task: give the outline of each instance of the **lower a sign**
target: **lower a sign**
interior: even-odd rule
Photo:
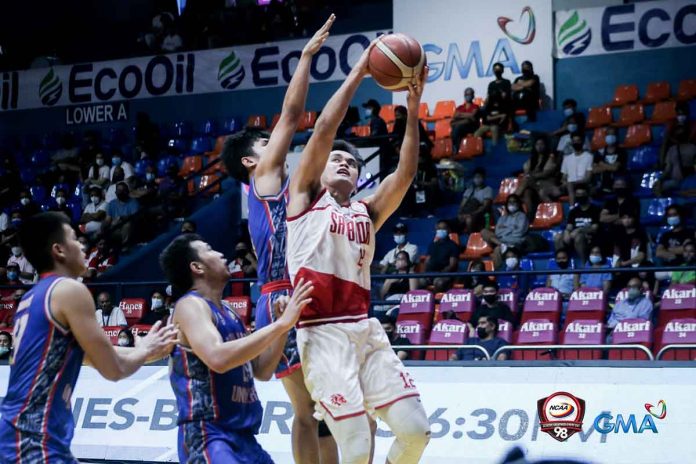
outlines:
[[[109,103],[89,105],[66,107],[65,111],[66,117],[66,125],[76,125],[93,124],[108,123],[122,121],[127,121],[129,118],[128,102],[118,102],[114,103]]]

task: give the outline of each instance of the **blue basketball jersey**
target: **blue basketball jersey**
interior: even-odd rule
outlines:
[[[11,368],[7,394],[0,408],[2,419],[19,431],[50,437],[52,441],[69,448],[74,431],[74,422],[70,400],[85,354],[71,332],[54,318],[51,312],[50,301],[52,291],[59,282],[67,278],[49,274],[41,279],[20,301],[14,320],[14,355]]]
[[[289,177],[283,184],[279,194],[272,196],[260,196],[256,193],[254,178],[251,176],[248,200],[248,225],[251,239],[258,261],[258,281],[260,285],[271,282],[289,279],[286,262],[286,214],[288,199],[288,193]]]
[[[199,421],[210,421],[230,430],[249,430],[257,434],[262,418],[262,409],[254,385],[252,366],[250,362],[222,374],[214,373],[188,348],[175,346],[170,359],[170,380],[178,405],[178,424]],[[245,327],[240,318],[229,308],[204,299],[209,306],[214,323],[224,342],[239,339],[245,336]],[[197,292],[193,291],[185,295],[202,298]]]

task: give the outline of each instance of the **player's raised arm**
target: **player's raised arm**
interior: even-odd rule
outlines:
[[[160,323],[154,325],[151,331],[140,342],[136,348],[116,351],[95,318],[95,308],[91,293],[85,286],[73,280],[65,279],[57,284],[51,296],[50,309],[52,316],[58,321],[65,321],[68,329],[72,332],[85,353],[87,361],[105,378],[112,381],[116,381],[130,376],[142,366],[147,360],[161,358],[167,356],[176,342],[178,331],[172,326],[161,327]]]
[[[344,117],[351,101],[364,76],[368,74],[368,60],[369,52],[376,42],[376,39],[366,49],[343,83],[326,104],[315,124],[314,131],[305,148],[299,165],[292,177],[290,185],[290,199],[288,207],[288,216],[294,216],[304,211],[314,199],[320,188],[320,179],[330,153],[338,128]]]
[[[297,67],[286,92],[279,120],[269,138],[264,156],[260,158],[255,171],[255,183],[257,190],[262,194],[267,190],[274,193],[278,192],[278,185],[267,186],[266,183],[276,183],[285,178],[285,165],[287,152],[299,124],[304,114],[306,98],[309,84],[309,74],[313,56],[318,52],[328,37],[330,29],[335,19],[335,15],[331,14],[325,23],[307,43],[302,51]]]
[[[401,146],[399,161],[396,170],[385,178],[380,184],[376,192],[365,200],[370,210],[375,229],[378,230],[399,206],[413,181],[418,168],[419,143],[420,145],[418,112],[428,70],[426,65],[417,80],[409,85],[407,100],[407,107],[408,111],[405,136]]]

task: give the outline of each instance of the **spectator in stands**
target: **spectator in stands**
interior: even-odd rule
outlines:
[[[613,267],[637,267],[647,258],[648,237],[644,229],[639,226],[638,221],[639,213],[635,212],[632,213],[624,212],[621,217],[621,225],[616,227],[609,235],[611,244],[610,248],[613,254],[612,263]],[[624,274],[619,274],[618,279],[621,284],[625,283]]]
[[[19,265],[16,263],[11,263],[6,265],[6,270],[3,281],[2,280],[2,285],[12,286],[24,284],[20,280],[20,274]]]
[[[575,287],[574,282],[575,282],[575,278],[574,274],[567,273],[565,274],[550,274],[547,279],[546,287],[554,288],[560,292],[564,300],[568,300]],[[556,250],[555,257],[555,263],[558,269],[565,270],[570,267],[570,258],[568,252],[563,248]]]
[[[599,228],[600,208],[591,203],[587,188],[579,184],[576,188],[576,195],[577,205],[570,210],[566,227],[564,232],[556,234],[554,238],[556,249],[573,246],[581,262],[587,261],[588,257],[589,246],[595,238]]]
[[[2,233],[9,227],[10,223],[10,218],[8,214],[4,211],[0,209],[0,233]]]
[[[32,284],[37,276],[35,269],[29,262],[25,256],[21,247],[16,241],[11,248],[11,255],[8,259],[7,263],[8,269],[11,264],[17,264],[19,273],[19,279],[21,283],[27,285]]]
[[[116,199],[116,186],[120,183],[125,181],[125,172],[122,167],[118,166],[112,169],[112,175],[111,177],[112,181],[106,191],[105,196],[105,200],[107,204]]]
[[[101,275],[116,263],[116,256],[112,249],[112,248],[104,237],[97,242],[95,249],[89,257],[88,274],[89,279],[93,279]]]
[[[593,186],[596,191],[605,194],[612,192],[612,184],[618,177],[626,174],[627,160],[626,152],[617,145],[616,128],[609,127],[605,138],[607,145],[605,148],[601,148],[594,157],[593,170]]]
[[[159,197],[162,203],[163,210],[168,217],[180,217],[185,216],[185,206],[184,202],[186,194],[186,188],[185,181],[179,175],[178,167],[175,165],[167,167],[166,176],[160,180],[159,187]]]
[[[553,188],[559,188],[560,170],[560,163],[557,155],[551,151],[546,138],[540,137],[535,140],[531,153],[530,159],[526,161],[523,167],[523,171],[524,175],[520,181],[516,192],[523,200],[527,210],[527,215],[530,221],[534,219],[536,210],[540,200],[539,192]]]
[[[103,222],[103,230],[109,232],[116,242],[125,247],[129,246],[131,242],[131,233],[134,229],[133,224],[133,220],[139,209],[138,201],[130,197],[130,190],[128,186],[125,182],[119,182],[116,187],[116,199],[109,202],[107,206],[106,217]]]
[[[686,130],[683,130],[675,134],[675,143],[666,151],[664,169],[659,181],[655,183],[653,190],[657,196],[662,196],[663,193],[674,190],[679,188],[682,181],[690,176],[694,173],[694,166],[696,163],[696,144],[688,140],[689,135]]]
[[[499,323],[497,317],[485,316],[481,316],[477,321],[476,330],[471,329],[471,334],[467,341],[466,345],[471,345],[480,346],[484,348],[491,358],[496,351],[500,348],[508,345],[508,342],[498,336]],[[450,357],[450,360],[479,360],[486,359],[480,351],[475,349],[459,348],[457,352]],[[500,353],[495,360],[506,360],[508,356],[506,353]]]
[[[399,105],[394,108],[395,118],[394,125],[391,133],[393,137],[392,142],[396,152],[398,153],[399,151],[405,135],[407,116],[407,107]],[[420,156],[427,154],[429,155],[433,147],[433,143],[424,125],[422,120],[419,120],[420,150]]]
[[[127,322],[124,314],[121,308],[112,304],[111,297],[108,292],[100,292],[97,298],[97,302],[96,319],[100,326],[127,326]]]
[[[521,200],[517,195],[511,194],[507,199],[505,209],[505,213],[497,220],[495,231],[488,229],[481,230],[482,237],[494,249],[492,257],[497,268],[501,267],[503,263],[503,256],[508,248],[515,247],[523,251],[529,248],[527,245],[528,237],[529,221],[521,207]]]
[[[418,279],[414,278],[391,278],[385,280],[380,291],[381,300],[401,298],[399,297],[411,290],[415,290],[419,288],[418,283]],[[395,266],[395,272],[398,274],[407,274],[411,272],[412,266],[408,251],[403,250],[396,253]]]
[[[404,200],[405,212],[408,216],[419,216],[425,213],[432,213],[439,203],[439,193],[438,174],[436,166],[431,154],[431,146],[425,145],[421,142],[418,163],[418,169],[414,180]],[[426,140],[430,140],[426,134]]]
[[[529,282],[528,275],[524,274],[515,274],[511,275],[498,276],[497,281],[500,288],[509,288],[517,291],[519,295],[525,295],[529,289]],[[521,260],[521,255],[517,248],[512,247],[508,247],[504,254],[504,265],[501,269],[505,271],[515,271],[522,270],[520,266]]]
[[[111,176],[111,168],[106,163],[105,155],[99,151],[95,156],[94,161],[90,167],[87,174],[87,178],[84,182],[84,188],[87,189],[92,186],[97,186],[103,189],[108,187]]]
[[[474,103],[474,91],[472,87],[467,87],[464,92],[464,103],[456,108],[455,113],[451,121],[452,152],[457,153],[462,139],[476,131],[480,125],[479,121],[480,117],[479,113],[480,109],[479,105]]]
[[[7,331],[0,331],[0,360],[9,360],[12,352],[12,335]]]
[[[470,320],[470,324],[478,322],[481,317],[492,317],[505,320],[510,322],[514,322],[514,316],[509,307],[498,300],[498,292],[499,288],[497,283],[493,281],[488,281],[483,284],[483,289],[482,298],[477,301],[476,309],[474,311]]]
[[[470,273],[481,272],[486,271],[485,266],[482,260],[478,259],[471,262],[469,266],[468,272],[464,275],[463,280],[464,288],[472,290],[474,294],[477,298],[480,298],[483,292],[483,287],[486,282],[492,279],[488,276],[484,276],[470,275]]]
[[[156,290],[151,294],[149,311],[140,319],[139,324],[152,325],[159,320],[164,324],[166,321],[170,314],[168,309],[165,304],[165,300],[163,292]]]
[[[102,196],[103,192],[101,188],[94,185],[90,191],[90,201],[84,209],[80,220],[80,224],[84,225],[84,232],[88,235],[93,237],[101,231],[103,222],[106,217],[107,211],[107,205]]]
[[[415,263],[419,258],[417,245],[415,245],[409,242],[407,237],[408,231],[406,224],[400,222],[393,228],[393,236],[396,247],[388,251],[380,262],[380,273],[390,273],[394,272],[396,265],[397,254],[402,251],[405,251],[408,255],[410,263]]]
[[[382,327],[390,342],[390,343],[399,359],[403,361],[410,358],[409,351],[399,349],[398,347],[411,345],[410,340],[397,332],[396,327],[396,320],[392,315],[384,314],[379,319],[382,325]]]
[[[196,233],[197,229],[197,225],[196,222],[190,219],[186,219],[188,220],[183,221],[180,232],[181,234],[192,233]]]
[[[539,102],[541,93],[540,86],[540,77],[534,73],[533,64],[529,61],[523,61],[521,67],[522,75],[516,78],[511,87],[512,91],[513,109],[520,109],[525,111],[529,122],[536,122],[536,114],[539,107]]]
[[[365,109],[365,115],[370,127],[370,136],[380,136],[388,134],[386,123],[383,118],[379,114],[382,106],[374,99],[370,99],[361,106]]]
[[[506,102],[510,101],[512,95],[511,82],[507,79],[503,78],[504,68],[503,64],[497,61],[493,66],[493,72],[496,78],[488,84],[487,93],[487,99],[489,99],[492,94],[496,94]]]
[[[128,328],[124,328],[119,331],[117,342],[118,346],[123,347],[134,347],[135,343],[134,337],[132,331]]]
[[[491,186],[486,184],[486,170],[482,167],[478,167],[474,169],[472,183],[464,190],[458,213],[458,227],[460,232],[465,233],[477,232],[488,226],[485,221],[486,214],[490,215],[494,196],[494,192]]]
[[[672,272],[671,281],[672,284],[696,284],[696,243],[689,241],[683,245],[683,262],[680,266],[686,268],[685,270],[675,271]]]
[[[612,275],[610,271],[610,267],[599,246],[593,246],[590,251],[589,260],[585,265],[587,268],[598,269],[606,268],[608,272],[598,273],[589,273],[583,272],[575,275],[576,280],[575,284],[575,288],[586,287],[601,288],[607,295],[610,290],[612,282]]]
[[[617,303],[613,308],[609,316],[607,323],[607,329],[614,329],[620,321],[628,319],[636,319],[651,320],[653,309],[653,304],[642,292],[643,285],[640,278],[635,277],[630,279],[628,286],[628,294],[626,298]]]
[[[683,261],[684,245],[687,241],[694,240],[694,231],[686,228],[684,224],[683,215],[681,209],[678,205],[670,205],[667,209],[665,215],[666,221],[668,226],[673,228],[663,233],[659,241],[656,251],[656,257],[658,260],[657,265],[675,265],[679,264]]]
[[[56,212],[63,213],[68,219],[72,221],[72,211],[71,207],[67,204],[67,195],[65,190],[61,188],[56,191],[55,203],[51,206],[50,211],[54,211]]]
[[[628,180],[624,177],[618,177],[614,179],[611,190],[615,195],[615,197],[608,199],[604,204],[600,213],[600,223],[609,227],[612,231],[617,227],[621,226],[623,216],[639,217],[640,213],[640,203],[633,195],[628,186]]]
[[[582,131],[578,122],[577,115],[573,115],[567,118],[568,122],[566,126],[567,131],[559,138],[556,147],[556,153],[560,156],[574,154],[573,141],[573,135],[579,134],[583,140],[583,148],[588,152],[591,148],[590,142],[587,138],[584,131]]]
[[[173,24],[168,26],[165,30],[163,38],[162,37],[161,48],[162,52],[167,53],[173,53],[178,51],[183,48],[183,41],[181,37],[176,30],[175,26]]]
[[[19,204],[16,209],[19,213],[22,219],[26,219],[40,212],[40,207],[33,199],[29,190],[25,188],[20,191],[19,198]]]
[[[542,191],[542,198],[546,201],[551,201],[551,198],[557,198],[564,193],[568,193],[570,205],[574,205],[576,201],[576,185],[587,185],[591,178],[593,162],[593,155],[583,148],[583,136],[577,133],[572,135],[573,148],[574,152],[570,155],[564,156],[561,166],[561,171],[562,177],[560,189],[556,187],[551,187]]]
[[[583,113],[577,110],[577,101],[573,99],[565,99],[562,104],[564,119],[559,129],[550,133],[549,136],[558,137],[564,135],[570,132],[568,126],[570,124],[571,116],[573,122],[576,126],[576,130],[583,132],[585,131],[586,123],[586,119]]]
[[[124,160],[121,151],[117,149],[113,152],[111,161],[112,165],[110,172],[111,183],[117,183],[121,180],[126,180],[130,179],[134,174],[134,170],[132,165],[128,161]],[[114,177],[115,172],[117,168],[122,168],[124,176],[123,179],[119,179]]]
[[[256,277],[257,271],[257,259],[253,252],[250,251],[248,246],[245,242],[239,241],[235,247],[235,257],[228,265],[230,273],[237,273],[241,272],[245,278]]]
[[[696,120],[690,118],[689,113],[689,106],[688,102],[679,102],[676,106],[676,119],[667,123],[665,129],[664,136],[660,152],[660,165],[665,165],[667,150],[673,145],[684,139],[685,135],[687,140],[692,143],[696,144]]]
[[[509,100],[506,100],[499,92],[495,91],[490,94],[482,111],[483,124],[476,130],[475,135],[481,137],[486,135],[490,130],[491,136],[492,144],[496,146],[501,134],[507,132],[510,122],[510,113]]]
[[[450,225],[444,220],[439,220],[436,226],[435,240],[429,245],[425,265],[425,272],[454,272],[458,269],[459,252],[459,248],[455,242],[450,239]],[[434,285],[436,293],[443,292],[450,288],[452,282],[451,278],[439,278],[427,279],[421,283],[422,288],[432,283]]]

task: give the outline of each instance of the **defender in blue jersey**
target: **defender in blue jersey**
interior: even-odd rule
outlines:
[[[286,334],[295,324],[303,307],[311,301],[307,297],[314,288],[308,283],[299,284],[291,299],[281,298],[276,305],[277,310],[285,309],[274,322],[246,337],[244,324],[232,308],[222,302],[222,293],[230,277],[226,260],[195,234],[186,234],[176,238],[163,252],[160,258],[161,266],[173,288],[174,297],[179,297],[171,319],[180,326],[180,343],[172,352],[170,360],[170,380],[178,404],[178,451],[180,462],[192,464],[202,463],[256,464],[273,463],[270,457],[255,440],[262,420],[262,409],[254,385],[254,376],[269,379],[278,362],[286,341]]]
[[[227,138],[221,155],[229,174],[241,182],[249,185],[248,208],[248,221],[251,240],[258,259],[258,283],[261,287],[261,295],[256,305],[255,322],[258,329],[273,323],[273,306],[275,301],[290,294],[291,287],[286,264],[286,212],[289,180],[286,168],[286,157],[295,132],[303,117],[312,57],[322,46],[336,17],[332,15],[324,25],[305,46],[287,91],[279,120],[269,137],[264,131],[248,129]],[[329,464],[338,461],[337,449],[326,427],[320,428],[313,416],[314,403],[305,387],[296,340],[296,333],[294,329],[288,335],[288,340],[275,374],[282,381],[291,401],[294,412],[292,431],[292,445],[295,462]],[[318,433],[326,439],[317,440]]]
[[[172,326],[161,329],[158,323],[136,348],[116,350],[96,322],[94,301],[88,289],[74,279],[85,273],[84,254],[67,217],[59,213],[40,213],[24,222],[20,231],[20,242],[28,260],[41,274],[41,280],[25,294],[18,306],[14,321],[14,349],[7,392],[0,408],[0,463],[53,464],[76,463],[69,450],[74,428],[70,399],[83,361],[87,357],[94,367],[107,379],[115,381],[131,375],[148,359],[162,358],[169,353],[178,334]]]

